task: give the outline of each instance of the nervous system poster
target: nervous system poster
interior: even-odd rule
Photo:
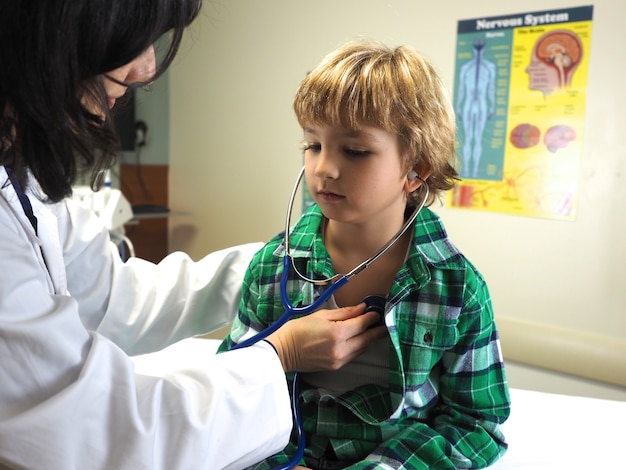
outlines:
[[[462,181],[448,196],[447,205],[451,207],[571,221],[576,217],[577,189],[583,142],[583,134],[593,6],[581,7],[458,21],[458,30],[453,99],[457,120],[457,153]]]

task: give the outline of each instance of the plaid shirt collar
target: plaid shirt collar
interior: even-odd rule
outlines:
[[[449,240],[445,229],[439,217],[429,209],[425,207],[420,212],[414,224],[414,239],[407,262],[409,268],[418,279],[425,270],[427,265],[440,269],[457,269],[465,267],[462,256],[458,250]],[[317,204],[313,204],[304,213],[293,228],[292,233],[298,234],[290,239],[290,251],[293,259],[305,258],[313,258],[313,265],[309,267],[311,274],[327,277],[334,275],[328,253],[322,239],[320,227],[324,219],[322,212]],[[282,242],[274,252],[275,256],[283,257],[285,253],[285,246]]]

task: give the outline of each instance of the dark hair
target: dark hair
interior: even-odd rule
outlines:
[[[71,194],[72,187],[81,171],[92,170],[91,184],[94,189],[100,184],[102,172],[114,163],[119,145],[107,104],[101,75],[131,62],[168,31],[166,49],[157,68],[154,80],[168,68],[178,49],[184,29],[199,13],[202,0],[0,0],[0,93],[0,164],[11,167],[22,183],[26,181],[26,174],[29,169],[50,201],[57,201]],[[105,114],[104,119],[84,107],[85,97],[99,104]]]

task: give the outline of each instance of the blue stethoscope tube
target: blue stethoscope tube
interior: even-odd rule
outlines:
[[[296,268],[290,253],[290,239],[289,235],[291,216],[297,190],[303,177],[305,168],[302,167],[291,194],[286,218],[284,236],[285,254],[283,260],[283,270],[280,282],[280,295],[285,311],[274,323],[255,335],[231,347],[232,350],[248,347],[266,338],[282,326],[295,315],[302,315],[309,314],[321,308],[331,296],[351,278],[365,269],[373,262],[385,253],[410,227],[421,211],[429,197],[429,188],[425,181],[417,175],[417,177],[422,183],[421,187],[424,191],[424,196],[420,204],[414,211],[397,234],[374,255],[353,269],[348,274],[336,275],[331,278],[319,280],[311,279],[305,276]],[[296,307],[290,301],[287,292],[287,286],[290,268],[296,273],[299,278],[317,285],[326,285],[327,287],[317,300],[307,306]],[[295,456],[287,463],[272,470],[286,470],[291,469],[297,465],[304,455],[305,439],[302,419],[298,404],[299,388],[297,371],[293,376],[292,397],[292,409],[296,426],[296,434],[298,442],[298,448]]]
[[[282,303],[285,308],[285,312],[271,325],[262,331],[247,339],[233,346],[231,349],[237,349],[249,346],[265,338],[277,330],[295,315],[302,315],[311,313],[321,308],[324,304],[334,293],[338,289],[348,282],[348,277],[342,276],[329,285],[327,289],[322,293],[320,297],[311,304],[307,306],[299,307],[294,306],[289,300],[287,292],[287,285],[291,263],[291,256],[287,253],[283,259],[283,270],[280,282],[280,295]]]
[[[281,300],[285,308],[285,312],[271,325],[262,331],[251,337],[233,346],[231,350],[248,347],[265,338],[274,332],[295,315],[300,314],[309,314],[321,308],[329,298],[333,295],[335,291],[348,282],[347,276],[342,276],[335,281],[323,292],[321,296],[310,305],[302,307],[296,307],[290,302],[287,291],[288,274],[291,263],[291,259],[290,255],[286,254],[283,259],[283,270],[280,283],[280,292]],[[298,373],[296,371],[293,378],[292,393],[292,410],[296,426],[296,433],[298,445],[297,451],[293,458],[286,464],[275,468],[274,470],[287,470],[295,467],[304,455],[305,441],[303,425],[300,410],[298,405],[299,387]]]

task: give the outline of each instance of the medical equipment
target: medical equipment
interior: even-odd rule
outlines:
[[[384,325],[384,310],[387,299],[385,297],[376,295],[370,295],[362,300],[361,302],[366,304],[366,308],[364,312],[365,313],[372,311],[377,312],[380,316],[380,321],[374,326]]]
[[[291,256],[290,245],[290,229],[292,212],[297,193],[305,171],[303,166],[292,190],[286,216],[284,235],[285,254],[283,260],[283,270],[280,282],[280,295],[285,311],[278,320],[264,330],[230,348],[237,349],[247,347],[265,338],[277,330],[295,315],[302,315],[311,313],[321,308],[332,295],[352,278],[368,267],[392,247],[412,225],[429,198],[429,188],[425,181],[416,174],[415,179],[419,180],[424,193],[422,200],[405,222],[399,231],[375,254],[345,274],[337,274],[329,278],[316,280],[307,277],[298,270]],[[318,286],[328,286],[324,292],[311,304],[307,306],[296,307],[290,302],[287,292],[287,285],[290,267],[299,278]],[[298,388],[298,377],[297,372],[294,376],[292,394],[293,398],[292,407],[297,426],[298,450],[295,457],[285,465],[274,470],[290,469],[295,466],[302,457],[304,452],[304,431],[297,404]],[[364,299],[368,306],[366,311],[375,310],[382,314],[384,310],[384,302],[379,299],[386,300],[378,296],[370,296]]]
[[[104,224],[109,231],[112,240],[116,242],[122,251],[125,245],[128,247],[129,254],[131,257],[135,255],[134,247],[132,243],[125,234],[124,225],[132,219],[134,215],[131,205],[120,190],[112,187],[109,171],[105,176],[104,187],[97,191],[93,191],[90,186],[85,186],[81,185],[73,187],[72,199],[82,206],[94,211]]]
[[[94,191],[88,186],[77,186],[73,187],[72,199],[82,206],[93,210],[103,222],[110,232],[122,231],[124,224],[133,219],[133,212],[130,204],[119,189],[113,188],[106,184],[100,191]]]

